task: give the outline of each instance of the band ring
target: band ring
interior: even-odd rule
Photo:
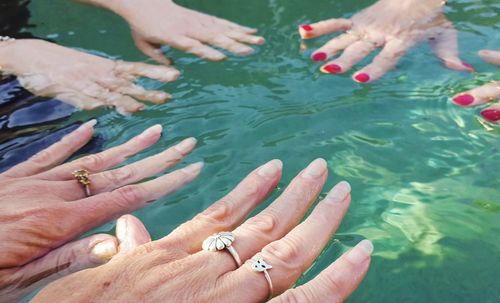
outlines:
[[[90,175],[88,171],[84,169],[81,169],[77,170],[72,173],[74,178],[84,187],[84,189],[86,197],[92,196],[91,195],[90,186],[89,186],[91,183],[89,176]]]
[[[235,239],[233,233],[229,232],[220,232],[208,237],[202,244],[202,249],[205,251],[212,251],[210,252],[220,251],[226,249],[230,253],[238,267],[241,267],[242,264],[241,259],[235,248],[232,245]]]
[[[262,258],[249,260],[251,263],[251,267],[253,271],[258,272],[262,272],[264,275],[269,287],[269,293],[268,300],[272,299],[274,291],[273,284],[270,276],[268,272],[268,270],[272,269],[273,267],[269,264],[266,263],[262,257],[260,257]]]

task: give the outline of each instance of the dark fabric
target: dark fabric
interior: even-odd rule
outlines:
[[[30,13],[28,9],[29,0],[0,0],[0,36],[9,36],[15,38],[29,38],[34,37],[27,31],[33,26],[29,24]]]

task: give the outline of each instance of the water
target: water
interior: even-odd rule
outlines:
[[[63,125],[98,117],[97,131],[105,141],[104,147],[118,145],[148,126],[159,123],[165,127],[165,136],[158,145],[128,162],[153,154],[186,137],[195,136],[200,145],[185,163],[205,160],[206,166],[199,179],[179,192],[135,213],[144,221],[154,238],[160,237],[205,208],[228,191],[253,168],[273,158],[281,158],[284,163],[284,175],[274,198],[309,161],[322,156],[329,162],[330,175],[324,192],[343,178],[353,186],[353,203],[334,240],[299,283],[309,280],[347,249],[364,237],[373,240],[376,249],[369,275],[348,302],[498,302],[500,298],[500,241],[500,177],[500,128],[478,119],[478,109],[462,109],[450,103],[448,98],[458,92],[485,82],[498,75],[496,68],[481,61],[475,52],[482,48],[499,49],[498,16],[500,5],[495,1],[451,1],[446,14],[460,31],[460,46],[463,58],[480,71],[473,75],[451,71],[442,67],[425,44],[415,48],[399,63],[398,69],[371,85],[358,85],[348,75],[332,76],[320,74],[318,66],[308,59],[310,52],[327,41],[326,37],[307,42],[308,50],[301,53],[297,25],[336,16],[349,16],[374,2],[370,1],[239,1],[219,0],[214,8],[213,1],[178,1],[184,5],[247,25],[257,27],[268,42],[249,58],[233,58],[221,63],[206,62],[174,50],[167,50],[184,75],[177,82],[164,85],[142,79],[141,84],[173,93],[174,100],[164,105],[149,106],[147,111],[128,117],[109,111],[77,112]],[[126,23],[110,13],[64,0],[43,1],[35,0],[30,5],[34,35],[50,38],[64,45],[95,51],[126,60],[147,60],[133,46]],[[108,224],[98,230],[111,231],[114,225]]]

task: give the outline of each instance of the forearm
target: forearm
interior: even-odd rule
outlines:
[[[128,11],[140,9],[141,5],[143,5],[145,1],[153,1],[170,2],[174,2],[171,0],[73,0],[75,1],[92,5],[104,8],[114,12],[122,17],[127,14]]]

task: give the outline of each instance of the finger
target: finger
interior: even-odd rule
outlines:
[[[95,110],[93,109],[104,107],[108,105],[105,98],[90,96],[80,92],[72,91],[68,91],[70,92],[61,93],[55,96],[55,98],[69,104],[81,109],[86,110]]]
[[[495,123],[499,123],[500,121],[500,104],[496,104],[494,105],[482,110],[481,113],[480,113],[483,118],[490,122]]]
[[[192,54],[197,56],[201,58],[207,59],[213,61],[219,61],[223,60],[227,58],[223,53],[203,44],[197,40],[186,37],[179,37],[172,40],[170,44],[174,47]]]
[[[309,208],[318,196],[326,180],[328,174],[326,161],[322,159],[318,159],[314,161],[292,181],[285,191],[269,206],[257,215],[249,219],[240,226],[234,230],[235,241],[232,245],[240,255],[241,260],[246,260],[262,249],[267,244],[281,238],[291,230],[303,217]],[[222,274],[234,269],[234,262],[230,254],[215,254],[208,252],[201,252],[198,256],[202,259],[210,258],[210,263],[215,266],[210,270],[215,274]]]
[[[253,54],[254,50],[250,47],[244,44],[238,42],[224,35],[218,35],[212,38],[201,40],[206,43],[208,43],[212,45],[229,51],[233,53],[241,56],[245,56]]]
[[[250,44],[261,45],[265,43],[265,39],[262,37],[249,34],[243,33],[236,31],[232,31],[225,34],[229,37],[240,42],[246,43]]]
[[[109,235],[100,234],[95,235],[66,244],[49,252],[44,256],[31,262],[16,270],[13,274],[19,282],[18,283],[15,294],[13,294],[12,301],[16,301],[35,290],[48,284],[53,281],[78,271],[98,266],[104,264],[117,253],[117,242],[115,238]]]
[[[358,82],[366,83],[380,78],[389,71],[393,69],[396,65],[400,58],[404,56],[411,45],[399,40],[390,40],[384,47],[381,51],[374,59],[371,64],[368,65],[357,72],[353,75],[353,79]]]
[[[281,178],[282,168],[282,162],[279,160],[273,160],[258,168],[251,173],[233,190],[227,195],[191,220],[182,225],[176,229],[167,237],[156,242],[161,247],[166,247],[172,244],[178,246],[182,244],[180,248],[191,254],[201,250],[202,241],[211,234],[224,231],[230,231],[239,226],[244,219],[272,192]],[[190,239],[190,241],[183,241],[183,239]]]
[[[485,61],[495,65],[498,66],[500,66],[500,51],[486,50],[480,50],[479,52],[479,56]]]
[[[109,149],[103,152],[81,158],[54,168],[42,174],[41,177],[44,179],[57,181],[74,179],[72,173],[74,171],[80,169],[84,169],[90,172],[99,172],[117,165],[124,161],[129,157],[138,153],[149,147],[158,141],[162,132],[162,126],[157,124],[149,128],[142,133],[123,144]]]
[[[435,37],[431,37],[430,44],[433,50],[437,57],[441,59],[444,65],[448,68],[461,71],[466,71],[473,72],[474,68],[469,64],[462,61],[459,57],[459,53],[457,33],[456,29],[450,24],[439,34]]]
[[[119,87],[114,90],[121,94],[128,95],[142,101],[153,102],[151,103],[160,104],[164,103],[168,100],[171,99],[171,95],[167,93],[160,91],[153,91],[147,90],[142,87],[138,85],[133,84],[133,85]]]
[[[333,56],[338,52],[346,48],[350,45],[358,41],[360,39],[356,36],[351,34],[343,34],[331,40],[322,47],[317,50],[311,55],[311,59],[315,61],[324,61],[329,58]]]
[[[499,99],[500,95],[500,81],[495,81],[473,89],[468,91],[463,92],[453,97],[452,101],[456,104],[462,106],[466,107],[470,107],[482,104],[493,101]]]
[[[97,122],[95,119],[82,124],[79,128],[65,136],[58,142],[38,153],[26,161],[13,167],[4,173],[4,176],[15,178],[34,175],[48,170],[58,165],[63,162],[79,149],[89,142],[93,134],[93,128]]]
[[[102,96],[107,102],[107,104],[115,106],[117,112],[123,115],[128,115],[128,114],[144,110],[145,105],[128,96],[123,95],[119,93],[113,92],[108,92]]]
[[[218,23],[227,26],[232,29],[248,34],[255,34],[258,30],[254,28],[249,27],[238,24],[224,19],[218,19],[220,18],[211,17],[216,19]]]
[[[199,162],[144,183],[129,185],[119,188],[111,192],[101,194],[73,202],[67,202],[69,211],[73,213],[86,214],[80,216],[78,224],[67,227],[69,234],[78,234],[90,229],[101,225],[123,214],[130,213],[150,203],[179,189],[193,180],[198,176],[203,166],[203,162]]]
[[[299,32],[302,39],[308,39],[335,32],[341,31],[345,31],[351,28],[352,24],[351,20],[345,19],[330,19],[311,24],[304,24],[299,27]]]
[[[329,302],[330,303],[340,303],[345,301],[354,291],[359,285],[367,273],[371,260],[370,256],[373,250],[373,246],[369,240],[363,240],[351,250],[345,254],[317,276],[311,281],[294,289],[290,289],[281,295],[269,301],[271,303],[290,302],[313,303]]]
[[[163,82],[170,82],[175,80],[179,78],[180,72],[176,69],[172,67],[168,66],[154,65],[138,62],[131,62],[117,61],[114,71],[118,76],[129,75],[137,76],[141,77],[145,77]]]
[[[137,247],[144,244],[151,242],[151,238],[149,233],[142,222],[134,216],[130,215],[124,215],[117,220],[116,227],[116,236],[119,242],[118,251],[116,257],[123,255],[133,250]]]
[[[116,169],[102,172],[89,176],[92,181],[90,186],[91,192],[94,195],[105,192],[108,192],[126,185],[135,183],[160,173],[175,166],[187,155],[193,150],[196,144],[196,138],[188,138],[176,145],[162,152],[155,155]],[[79,186],[78,182],[71,181],[75,186]],[[80,191],[76,190],[77,194]],[[77,198],[82,198],[81,196]]]
[[[347,47],[344,51],[341,56],[334,60],[329,62],[325,65],[321,67],[321,71],[325,73],[337,74],[346,72],[346,71],[350,70],[352,66],[359,62],[372,52],[376,48],[375,44],[365,41],[358,41],[353,44]]]
[[[161,49],[161,46],[149,42],[145,39],[138,33],[132,30],[132,37],[135,43],[136,47],[146,55],[150,57],[154,60],[161,64],[167,65],[171,65],[171,60],[167,57],[166,57]]]

